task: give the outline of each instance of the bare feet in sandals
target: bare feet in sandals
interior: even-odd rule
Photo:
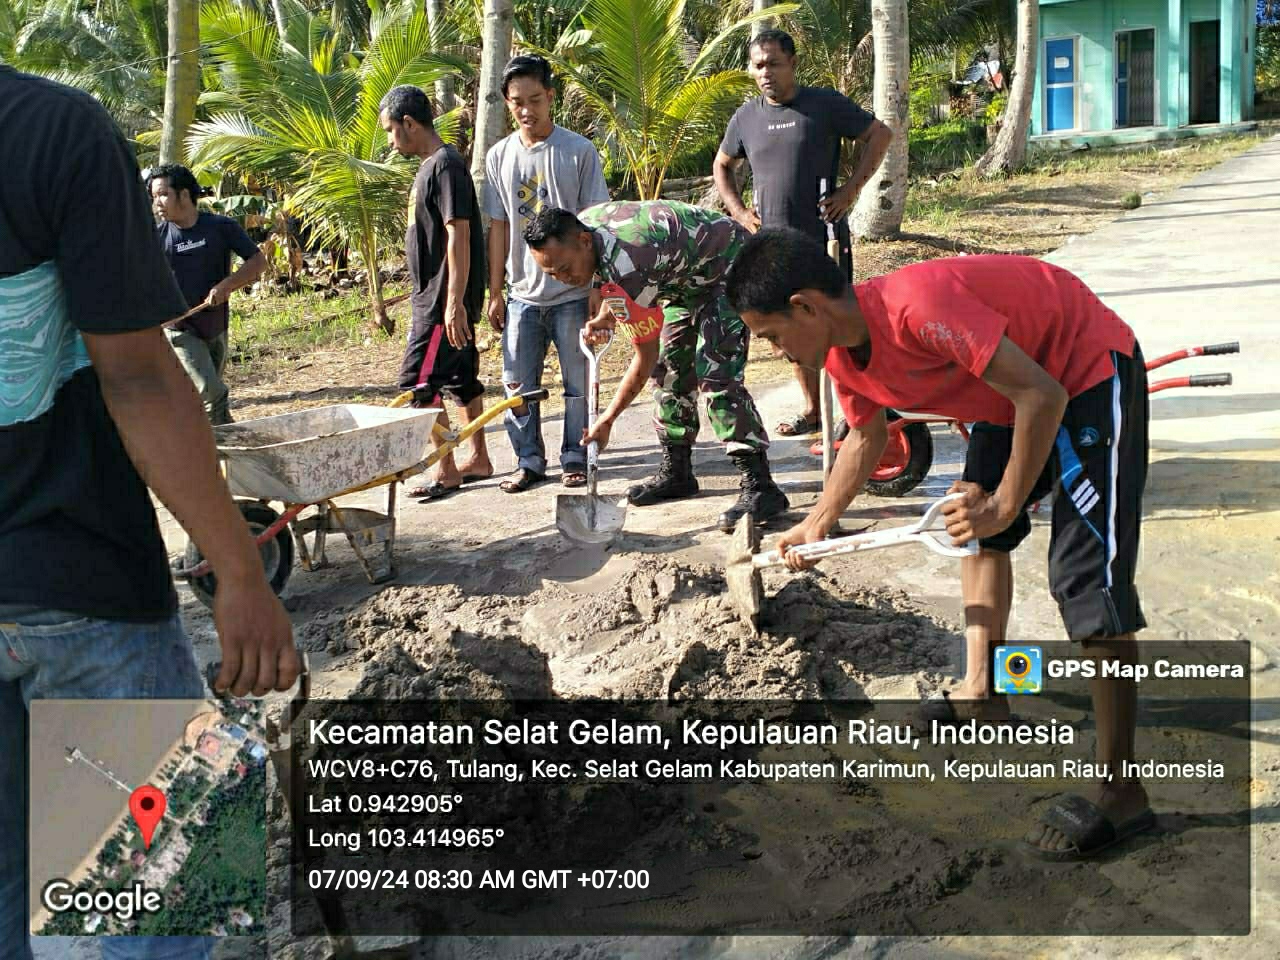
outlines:
[[[500,483],[500,489],[507,493],[518,493],[523,492],[545,481],[545,475],[526,468],[517,468],[510,477]]]
[[[1118,842],[1155,827],[1155,816],[1150,808],[1145,790],[1138,780],[1114,781],[1100,783],[1091,798],[1073,794],[1058,798],[1042,815],[1039,822],[1030,829],[1023,839],[1024,849],[1036,858],[1053,861],[1075,861],[1093,857]]]
[[[587,482],[587,475],[582,469],[573,469],[563,472],[561,480],[562,486],[566,488],[580,488],[585,486]]]
[[[815,412],[803,412],[794,415],[778,423],[775,431],[782,436],[797,436],[817,432],[821,427],[820,413]]]

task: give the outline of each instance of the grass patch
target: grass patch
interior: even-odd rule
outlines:
[[[955,119],[918,129],[913,128],[909,133],[910,177],[932,177],[970,166],[981,156],[987,146],[985,125],[970,120]]]

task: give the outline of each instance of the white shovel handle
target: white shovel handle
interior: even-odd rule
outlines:
[[[598,413],[599,376],[598,371],[600,360],[610,347],[613,339],[613,331],[606,331],[607,337],[597,352],[586,340],[586,328],[579,331],[580,350],[586,356],[588,371],[587,396],[587,423],[589,427],[595,423]],[[587,470],[589,485],[589,494],[595,496],[595,483],[598,470],[598,444],[593,441],[588,444],[587,457]]]
[[[941,533],[946,537],[945,531],[934,526],[944,505],[949,502],[964,497],[960,492],[943,497],[933,502],[923,516],[915,523],[886,530],[854,535],[790,547],[788,553],[795,553],[805,559],[812,560],[916,542],[921,543],[940,556],[959,558],[976,555],[978,551],[978,542],[971,541],[963,546],[952,545],[948,536],[945,541],[935,535]],[[752,563],[757,568],[783,565],[785,561],[780,551],[775,550],[753,556]]]

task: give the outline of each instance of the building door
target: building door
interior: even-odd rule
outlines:
[[[1150,126],[1154,123],[1155,103],[1155,34],[1153,29],[1118,32],[1116,43],[1116,127],[1135,127]]]
[[[1220,118],[1219,84],[1220,64],[1220,21],[1194,21],[1190,26],[1189,120],[1191,124],[1218,123]]]
[[[1048,39],[1045,44],[1045,76],[1046,80],[1045,97],[1045,130],[1050,132],[1076,129],[1075,105],[1076,99],[1076,38]]]

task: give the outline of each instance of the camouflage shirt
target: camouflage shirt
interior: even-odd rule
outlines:
[[[603,282],[616,284],[641,308],[652,308],[663,300],[685,305],[718,295],[732,261],[750,236],[746,230],[734,221],[713,211],[672,200],[611,202],[590,207],[578,214],[582,222],[592,229],[597,258],[597,273]]]

